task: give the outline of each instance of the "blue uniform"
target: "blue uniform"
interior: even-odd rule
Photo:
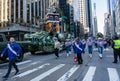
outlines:
[[[3,51],[2,53],[3,55],[8,54],[9,59],[11,60],[12,59],[16,59],[16,55],[8,48],[8,45]],[[11,48],[18,54],[21,54],[22,50],[21,46],[15,42],[14,43],[10,44],[12,43],[9,43]]]
[[[78,52],[79,54],[83,53],[83,45],[82,42],[79,42],[79,46],[82,50],[81,50],[75,46],[75,43],[74,46],[74,51],[77,55]]]
[[[81,55],[83,52],[83,43],[82,42],[78,42],[74,44],[74,50],[77,55],[78,60],[78,64],[82,64],[83,62],[82,55]],[[76,44],[77,44],[77,45],[76,46]]]

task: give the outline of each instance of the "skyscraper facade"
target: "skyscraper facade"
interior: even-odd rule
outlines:
[[[55,5],[55,1],[57,4],[57,0],[13,0],[9,1],[12,3],[10,4],[11,10],[11,19],[10,17],[11,22],[16,23],[28,23],[32,24],[37,25],[36,20],[36,18],[41,18],[41,19],[45,18],[46,13],[47,15],[47,10],[51,5]]]
[[[93,36],[96,36],[98,32],[97,20],[96,11],[96,3],[94,3],[93,6],[94,6],[93,15]]]
[[[69,13],[70,12],[69,9],[69,1],[67,0],[59,0],[59,7],[62,13],[61,16],[65,17],[67,18],[63,18],[65,23],[66,23],[66,26],[69,27],[68,29],[67,27],[67,31],[70,32],[70,16]]]
[[[108,13],[111,13],[111,0],[107,0],[107,7],[108,9],[107,8]]]
[[[107,3],[108,7],[107,8],[108,12],[106,13],[108,13],[108,17],[109,23],[108,22],[109,27],[109,31],[110,29],[109,33],[111,36],[109,37],[112,37],[116,35],[116,29],[115,31],[116,26],[116,22],[115,17],[116,19],[115,14],[115,0],[107,0]]]
[[[5,27],[7,24],[9,17],[9,0],[0,0],[0,27]]]
[[[88,26],[86,26],[89,31],[89,36],[92,36],[93,34],[93,30],[92,17],[92,7],[91,0],[85,0],[86,2],[86,16],[87,14],[86,19],[86,25]]]
[[[93,34],[92,31],[93,33],[92,29],[93,31],[92,26],[92,11],[91,0],[74,0],[74,21],[75,23],[79,21],[80,25],[80,32],[84,33],[82,35],[84,38],[84,34],[86,36],[90,35],[89,36]]]
[[[106,36],[110,36],[110,32],[109,25],[108,13],[104,13],[104,35]]]
[[[70,18],[69,16],[70,20],[70,33],[72,33],[73,35],[74,29],[74,6],[73,8],[74,4],[73,0],[68,0],[67,2],[69,6],[69,14]]]
[[[116,24],[116,32],[119,36],[120,34],[120,0],[114,0],[116,1],[115,4],[115,12]]]
[[[5,28],[4,29],[0,29],[0,33],[1,32],[6,34],[6,36],[10,36],[10,35],[14,37],[18,40],[23,40],[24,34],[30,32],[30,33],[32,32],[36,32],[40,31],[40,24],[39,20],[42,19],[40,20],[44,20],[46,16],[47,12],[47,10],[51,5],[53,6],[58,4],[58,0],[0,0],[0,3],[3,3],[0,5],[1,9],[0,12],[2,12],[0,16],[2,18],[5,20],[5,16],[4,18],[3,13],[6,17],[7,21],[9,20],[10,26],[5,26]],[[45,21],[41,21],[43,22]],[[8,1],[10,2],[7,2]]]

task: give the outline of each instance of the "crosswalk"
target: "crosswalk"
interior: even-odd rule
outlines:
[[[24,81],[23,78],[24,77],[29,77],[29,75],[31,75],[36,72],[37,72],[42,69],[43,70],[47,68],[47,67],[51,67],[52,65],[52,68],[49,68],[41,73],[36,75],[37,76],[30,77],[28,81],[46,81],[42,79],[48,78],[49,79],[48,76],[50,77],[52,75],[57,76],[53,74],[56,74],[56,72],[60,73],[59,71],[60,69],[64,70],[66,65],[67,66],[69,65],[65,64],[57,64],[53,66],[54,65],[50,63],[46,63],[42,64],[31,69],[26,70],[15,76],[11,77],[11,79],[13,79],[17,78],[22,79],[19,81]],[[65,73],[59,74],[61,75],[54,80],[55,81],[74,81],[70,79],[72,78],[70,77],[74,76],[74,75],[76,72],[80,75],[83,75],[82,77],[84,77],[75,81],[98,81],[93,78],[97,77],[96,72],[98,68],[95,66],[89,66],[84,75],[79,73],[78,71],[79,71],[81,65],[76,65],[78,64],[74,65],[68,66],[70,67],[66,69],[68,70],[62,71]],[[107,70],[106,74],[103,74],[107,77],[108,77],[109,80],[107,81],[120,81],[120,76],[118,71],[117,68],[104,68]],[[24,63],[29,63],[29,66],[33,64],[39,65],[38,64],[37,62],[25,61],[27,62],[23,62],[24,65]],[[22,65],[22,63],[20,65],[19,63],[19,66]],[[101,74],[101,72],[98,73]],[[51,81],[51,80],[47,80],[50,81]]]
[[[58,81],[66,81],[71,77],[69,76],[73,76],[72,75],[79,67],[80,66],[76,66],[74,65],[70,70],[65,73],[62,77],[57,80]]]
[[[20,69],[21,72],[15,76],[10,77],[11,80],[7,80],[10,81],[18,81],[17,78],[21,79],[19,80],[21,81],[75,81],[73,80],[78,81],[97,81],[96,78],[96,77],[99,79],[102,79],[98,76],[103,75],[104,77],[103,76],[102,80],[98,80],[101,81],[120,81],[120,70],[119,68],[107,67],[101,68],[101,67],[93,66],[92,65],[88,66],[86,70],[82,70],[84,71],[79,73],[80,69],[81,71],[81,66],[84,66],[84,63],[83,65],[71,64],[73,65],[67,64],[63,64],[57,63],[59,64],[55,63],[55,64],[50,62],[44,63],[40,61],[31,62],[33,61],[31,60],[26,60],[28,61],[24,61],[16,64],[21,68]],[[4,74],[0,72],[0,76]],[[102,71],[103,69],[102,73],[100,70],[97,69],[100,69],[100,67]],[[81,76],[80,77],[76,76],[76,74]],[[12,72],[15,72],[15,70],[12,70]],[[56,75],[57,73],[58,77],[56,77]],[[50,78],[53,78],[54,76],[54,80]],[[104,79],[103,78],[107,77],[108,78]],[[21,66],[25,66],[24,67],[20,67]],[[74,79],[78,78],[77,79],[77,80]],[[32,76],[33,75],[35,76]],[[83,78],[80,78],[81,77]],[[26,79],[27,77],[27,80]]]
[[[108,70],[110,81],[120,81],[120,78],[119,78],[117,70],[113,68],[108,68]],[[114,75],[114,76],[113,77],[113,75]]]
[[[96,67],[91,66],[85,76],[83,80],[81,81],[92,81],[93,78],[95,73]]]
[[[49,70],[38,76],[31,80],[29,81],[39,81],[46,77],[55,71],[63,67],[65,64],[61,64]]]

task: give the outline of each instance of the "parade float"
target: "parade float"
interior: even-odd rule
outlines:
[[[48,9],[48,12],[46,16],[45,27],[45,31],[41,30],[40,32],[32,33],[33,34],[29,33],[24,35],[24,39],[31,42],[29,44],[29,49],[32,55],[33,54],[34,54],[38,51],[44,53],[49,53],[54,52],[54,38],[57,38],[60,42],[61,43],[60,50],[63,50],[64,49],[64,45],[65,39],[67,39],[71,37],[71,35],[66,33],[61,33],[60,30],[60,23],[59,19],[60,17],[59,13],[56,12],[55,9],[51,8],[53,9],[49,8],[51,9]]]

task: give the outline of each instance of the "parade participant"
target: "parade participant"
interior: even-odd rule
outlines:
[[[98,38],[98,47],[99,57],[102,58],[103,51],[103,47],[104,43],[102,38]]]
[[[88,51],[90,58],[92,57],[93,47],[92,48],[93,43],[91,38],[89,38],[87,42],[88,46]]]
[[[3,51],[1,55],[2,58],[5,54],[8,54],[9,66],[8,70],[5,76],[2,77],[5,79],[7,79],[8,78],[12,68],[12,65],[14,67],[16,71],[15,76],[19,71],[19,70],[15,62],[15,61],[18,55],[19,57],[22,52],[22,49],[19,44],[15,42],[15,38],[11,37],[10,36],[10,41],[7,45],[5,49]]]
[[[66,39],[65,45],[66,49],[67,56],[69,56],[71,52],[71,43],[70,39]]]
[[[56,37],[54,40],[54,52],[56,57],[58,58],[59,57],[59,53],[60,43]]]
[[[103,42],[104,44],[104,49],[106,52],[107,48],[107,42],[104,38]]]
[[[79,38],[77,38],[74,44],[75,55],[76,54],[77,54],[77,58],[78,64],[82,64],[83,62],[82,56],[83,48],[82,49],[83,45],[82,42],[80,42]]]
[[[86,43],[85,39],[82,40],[83,46],[83,53],[85,53]]]
[[[113,63],[117,63],[118,61],[118,55],[120,60],[120,39],[117,38],[119,37],[115,37],[115,40],[114,38],[112,46],[114,53],[114,59]]]

